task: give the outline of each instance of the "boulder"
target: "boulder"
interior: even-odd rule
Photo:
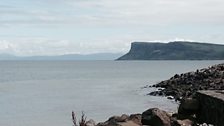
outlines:
[[[178,114],[188,115],[192,115],[197,113],[199,109],[199,103],[197,99],[189,98],[185,99],[182,100],[180,105],[179,106],[178,110]]]
[[[124,122],[128,120],[129,116],[125,114],[121,115],[123,116],[114,116],[110,118],[109,119],[108,121],[120,122]]]
[[[141,126],[141,114],[133,114],[129,116],[125,114],[124,114],[120,116],[114,116],[109,118],[106,122],[98,123],[97,126]]]
[[[142,115],[140,114],[132,114],[131,116],[130,114],[129,120],[130,120],[139,125],[142,125],[141,121],[142,117]]]
[[[97,126],[122,126],[113,120],[111,121],[109,121],[98,123]]]
[[[142,125],[158,126],[171,126],[171,117],[168,113],[157,108],[153,108],[149,109],[145,111],[142,113],[142,117],[141,121]]]
[[[141,126],[141,125],[134,123],[136,122],[130,121],[125,122],[119,123],[119,125],[124,126]]]
[[[185,120],[177,120],[178,125],[183,126],[193,126],[194,122],[188,119],[183,119]]]
[[[94,120],[90,119],[90,120],[86,122],[86,126],[96,126],[96,124]]]

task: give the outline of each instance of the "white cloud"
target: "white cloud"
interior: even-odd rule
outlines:
[[[180,24],[184,24],[195,23],[200,24],[205,23],[205,25],[220,24],[224,21],[224,1],[220,0],[140,0],[99,0],[55,0],[57,1],[49,0],[46,2],[42,0],[43,3],[47,3],[52,6],[51,9],[47,8],[33,8],[32,10],[28,10],[21,8],[8,8],[0,10],[2,14],[14,14],[25,18],[18,18],[7,20],[1,19],[1,23],[17,23],[25,24],[33,23],[64,24],[75,24],[79,23],[85,25],[85,24],[102,25],[102,24],[109,25],[116,25],[120,24],[125,25],[166,25],[179,23]],[[54,8],[54,4],[57,5]],[[62,6],[58,6],[59,3]],[[27,16],[30,19],[26,19]],[[55,8],[60,7],[62,8]]]
[[[91,43],[89,42],[81,42],[79,43],[67,40],[54,40],[42,38],[25,38],[23,39],[5,40],[0,40],[0,54],[2,53],[6,53],[13,54],[21,56],[44,55],[52,55],[73,54],[81,54],[98,53],[109,52],[113,53],[122,52],[126,52],[127,50],[126,46],[130,46],[126,42],[126,44],[122,41],[114,41],[111,45],[111,41],[103,40],[104,39],[98,40],[92,40],[95,41]]]
[[[223,32],[224,28],[224,1],[222,0],[136,0],[40,0],[36,1],[32,0],[22,0],[20,1],[9,2],[5,1],[4,5],[0,5],[0,36],[4,36],[0,38],[0,53],[4,53],[6,52],[21,55],[48,55],[70,53],[86,53],[109,52],[127,52],[132,41],[153,41],[190,40],[207,42],[222,43],[223,45],[224,36]]]
[[[140,0],[142,1],[136,0],[112,0],[114,1],[108,0],[82,0],[84,1],[76,0],[71,0],[69,1],[76,9],[77,7],[91,10],[97,10],[97,14],[91,15],[98,17],[102,22],[105,21],[113,23],[121,23],[134,24],[148,24],[153,25],[158,24],[156,25],[164,24],[166,25],[180,23],[186,24],[187,23],[207,23],[205,24],[214,23],[219,23],[224,21],[224,1],[220,0]]]
[[[145,35],[127,35],[116,37],[111,36],[110,38],[105,38],[86,40],[76,42],[69,40],[59,40],[55,39],[39,38],[20,38],[8,40],[0,40],[0,54],[3,53],[7,53],[22,56],[43,55],[52,55],[73,54],[80,54],[101,53],[107,52],[114,53],[126,53],[130,49],[131,43],[131,42],[135,41],[144,42],[146,41],[151,42],[160,42],[181,41],[210,42],[206,40],[211,40],[215,38],[219,40],[224,40],[224,38],[222,34],[218,34],[204,37],[191,36],[187,36],[182,38],[180,38],[173,36],[158,36],[143,34]],[[223,42],[215,42],[220,44],[224,44]]]

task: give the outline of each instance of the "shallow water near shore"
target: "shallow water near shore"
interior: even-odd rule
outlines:
[[[151,85],[166,79],[168,79],[176,73],[183,73],[210,66],[216,64],[224,62],[224,61],[0,61],[0,126],[7,126],[72,126],[71,115],[72,110],[79,115],[83,110],[88,117],[97,121],[104,121],[109,117],[113,115],[120,115],[123,113],[129,114],[134,113],[140,113],[145,110],[152,107],[157,107],[169,111],[175,111],[177,108],[177,103],[162,97],[147,96],[146,94],[153,89],[141,89],[146,85]]]

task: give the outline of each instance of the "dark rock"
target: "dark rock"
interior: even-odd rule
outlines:
[[[224,124],[224,91],[217,91],[211,90],[213,91],[201,91],[197,92],[197,99],[198,99],[200,104],[199,105],[200,110],[199,111],[197,115],[197,118],[200,123],[204,123],[212,124],[216,126],[223,126]]]
[[[171,100],[175,98],[172,96],[166,96],[168,97],[166,98]]]
[[[180,75],[176,74],[175,73],[174,78],[178,78],[179,76]]]
[[[188,99],[184,99],[182,100],[180,105],[179,106],[178,110],[178,114],[188,115],[192,115],[197,113],[199,110],[199,103],[197,99],[187,98]]]
[[[181,99],[190,97],[194,98],[197,91],[200,90],[209,90],[207,89],[214,90],[224,90],[224,64],[217,64],[219,65],[215,65],[206,69],[204,68],[205,69],[196,70],[196,72],[190,72],[183,74],[177,75],[177,74],[172,77],[168,80],[163,81],[155,85],[152,87],[163,88],[163,90],[153,91],[155,92],[150,92],[149,95],[158,96],[172,96],[178,101],[183,100]]]
[[[152,108],[150,109],[149,109],[142,113],[142,119],[141,121],[143,125],[158,126],[171,126],[171,116],[167,113],[166,112],[161,110],[157,108]]]

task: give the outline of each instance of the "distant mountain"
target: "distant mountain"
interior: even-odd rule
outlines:
[[[202,43],[196,42],[176,41],[175,42],[163,43],[156,42],[151,43],[147,42],[134,42],[131,44],[131,48],[129,52],[126,54],[117,59],[118,60],[224,60],[224,45],[214,44]]]
[[[4,54],[0,54],[0,60],[16,60],[18,58],[16,56],[9,54],[8,54],[2,53]]]
[[[68,54],[64,55],[50,56],[28,56],[26,57],[16,56],[8,54],[0,54],[0,60],[115,60],[116,58],[121,56],[123,54],[117,53],[98,53],[94,54],[89,54],[85,55],[77,54]]]

